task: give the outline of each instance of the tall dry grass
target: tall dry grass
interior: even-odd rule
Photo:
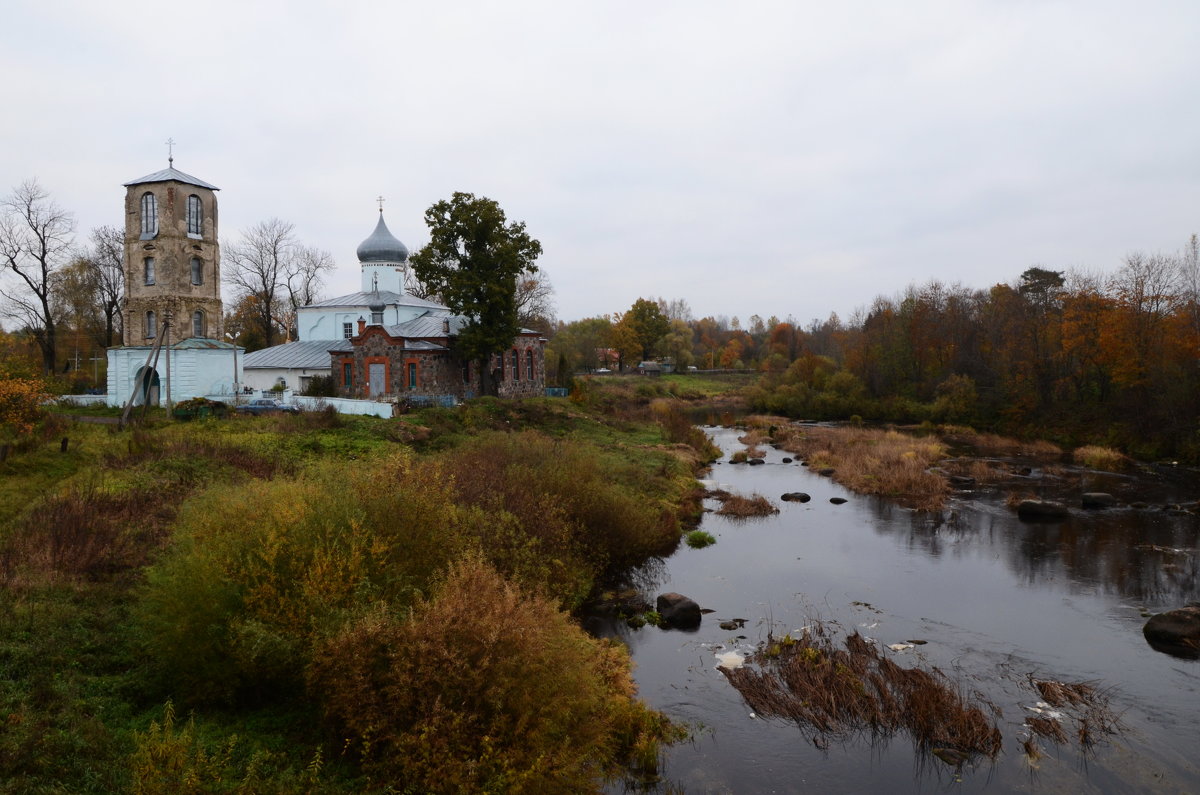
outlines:
[[[915,437],[890,430],[839,427],[807,426],[803,429],[794,427],[776,429],[775,438],[785,449],[806,459],[811,469],[833,468],[835,480],[855,492],[896,498],[906,505],[923,510],[936,510],[942,507],[949,492],[949,481],[944,475],[929,471],[929,467],[947,457],[947,446],[935,439]]]
[[[974,430],[968,427],[947,425],[938,429],[939,436],[947,442],[969,446],[977,455],[1000,456],[1026,456],[1038,459],[1056,459],[1064,453],[1060,447],[1048,441],[1042,440],[1022,440]]]
[[[1118,472],[1128,467],[1131,460],[1118,451],[1110,448],[1099,446],[1083,446],[1073,451],[1072,456],[1074,461],[1078,464],[1089,469]]]

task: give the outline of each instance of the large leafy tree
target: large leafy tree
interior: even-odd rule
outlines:
[[[639,298],[621,320],[632,328],[643,360],[649,359],[652,351],[663,337],[671,330],[669,318],[665,315],[657,302],[649,299]]]
[[[437,202],[425,212],[425,221],[431,232],[431,241],[410,258],[417,280],[429,287],[449,308],[468,319],[457,335],[456,345],[462,356],[479,364],[482,393],[495,395],[496,387],[488,366],[491,356],[507,350],[520,330],[516,300],[517,278],[538,273],[534,262],[542,250],[541,243],[527,235],[524,222],[509,222],[496,200],[456,191],[450,199]]]

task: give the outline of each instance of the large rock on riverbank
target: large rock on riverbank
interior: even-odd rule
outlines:
[[[1154,649],[1171,655],[1193,659],[1200,659],[1200,606],[1190,605],[1185,607],[1158,614],[1149,619],[1143,628],[1143,633],[1147,641]]]
[[[658,595],[655,606],[664,626],[681,629],[696,629],[701,623],[701,609],[697,603],[689,598],[677,593],[671,592]]]

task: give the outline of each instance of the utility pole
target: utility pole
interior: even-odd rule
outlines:
[[[165,380],[166,406],[168,418],[172,415],[171,381],[170,332],[173,316],[172,308],[168,308],[165,313],[165,325],[164,329],[165,337]]]

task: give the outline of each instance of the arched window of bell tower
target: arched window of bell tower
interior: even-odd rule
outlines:
[[[146,312],[145,317],[145,336],[148,338],[153,338],[157,336],[157,326],[155,311],[151,310]]]
[[[187,235],[194,237],[200,237],[202,232],[203,212],[203,208],[202,201],[198,195],[193,194],[188,196],[187,205]]]
[[[158,222],[157,203],[155,195],[150,192],[146,192],[141,199],[141,239],[149,239],[157,236],[158,230]]]
[[[192,337],[205,337],[205,332],[204,326],[205,324],[205,316],[203,310],[196,310],[192,316]]]

